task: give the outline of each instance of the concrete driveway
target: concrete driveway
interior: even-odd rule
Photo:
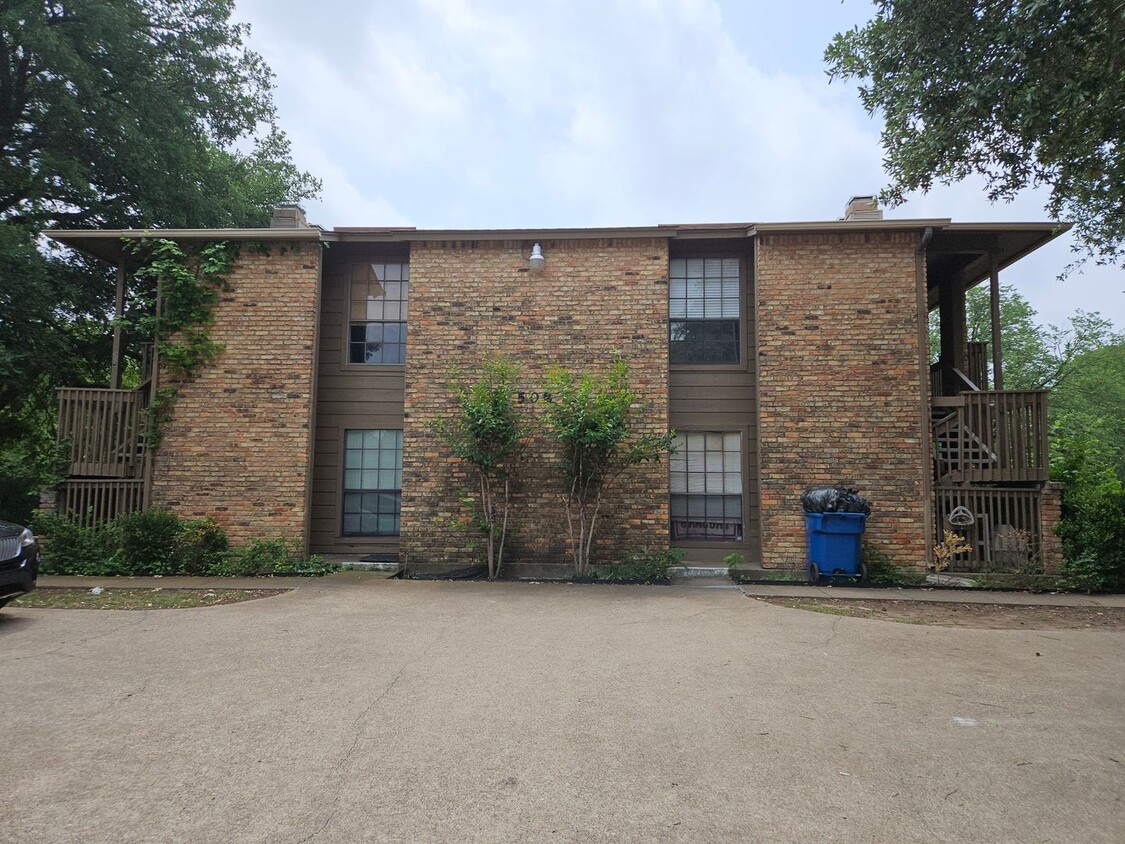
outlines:
[[[213,608],[143,612],[15,610],[0,611],[0,725],[5,741],[0,776],[0,839],[7,842],[171,842],[550,841],[1123,841],[1125,833],[1125,640],[1117,633],[942,629],[815,614],[763,604],[732,589],[408,582],[347,573],[307,584],[284,596]]]

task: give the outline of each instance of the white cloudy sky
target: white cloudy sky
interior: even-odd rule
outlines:
[[[298,164],[324,180],[323,198],[306,204],[310,220],[324,226],[411,225],[423,228],[505,228],[836,219],[850,195],[876,192],[884,184],[877,124],[864,114],[852,84],[827,83],[822,55],[833,34],[870,18],[872,5],[860,0],[494,0],[239,0],[237,17],[252,24],[251,46],[265,57],[277,75],[276,100]],[[1045,322],[1062,323],[1075,308],[1100,311],[1125,328],[1125,273],[1096,267],[1060,283],[1055,277],[1072,260],[1068,238],[1062,238],[1002,274],[1031,300]],[[887,214],[891,217],[951,217],[957,221],[1043,220],[1043,196],[1027,195],[1011,205],[990,206],[977,183],[932,191]]]

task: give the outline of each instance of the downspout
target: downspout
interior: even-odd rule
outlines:
[[[919,368],[921,400],[919,410],[923,504],[923,525],[925,540],[925,563],[927,571],[932,564],[932,553],[934,533],[934,508],[931,465],[932,455],[930,408],[931,404],[929,361],[929,329],[926,260],[926,253],[933,236],[933,226],[926,226],[915,254],[916,289],[917,309],[919,321],[918,333],[919,339]]]

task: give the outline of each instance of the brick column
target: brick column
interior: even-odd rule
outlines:
[[[922,465],[922,407],[928,386],[920,381],[920,350],[915,261],[916,233],[859,232],[854,233],[764,234],[758,238],[757,265],[762,548],[764,566],[802,568],[805,563],[804,528],[799,496],[806,485],[842,483],[857,488],[873,502],[866,537],[901,565],[923,566],[926,552],[924,479],[929,467]]]
[[[264,254],[245,246],[229,279],[230,288],[215,309],[211,338],[225,347],[218,357],[190,382],[179,386],[177,403],[154,461],[153,502],[190,518],[212,516],[226,529],[232,542],[282,536],[305,545],[306,509],[320,261],[319,243],[271,243]]]

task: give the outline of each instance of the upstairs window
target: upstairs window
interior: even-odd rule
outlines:
[[[679,433],[675,438],[675,451],[670,457],[670,511],[672,539],[717,542],[741,542],[744,536],[743,521],[743,496],[741,435],[737,432]]]
[[[373,262],[353,265],[351,277],[349,339],[349,362],[355,364],[403,364],[405,360],[409,282],[409,266],[407,262]]]
[[[669,343],[671,364],[736,364],[740,362],[740,260],[736,258],[675,258],[669,262],[669,308],[670,330]]]

